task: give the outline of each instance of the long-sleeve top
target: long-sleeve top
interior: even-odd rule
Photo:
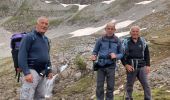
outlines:
[[[117,58],[115,59],[121,59],[123,56],[123,52],[122,45],[120,39],[114,35],[110,37],[106,36],[104,36],[99,38],[96,43],[92,54],[95,55],[97,55],[100,60],[100,58],[103,59],[107,59],[105,62],[105,64],[110,64],[114,62],[115,61],[111,59],[110,56],[111,53],[115,53]]]
[[[145,49],[143,49],[144,47],[141,39],[139,37],[136,43],[133,41],[131,37],[128,39],[130,39],[127,43],[128,49],[127,47],[127,51],[126,49],[125,52],[124,56],[121,61],[122,61],[123,66],[124,65],[128,64],[131,65],[131,64],[130,60],[133,59],[143,59],[142,64],[141,62],[141,67],[146,66],[150,66],[150,56],[149,52],[148,45],[146,45]],[[143,53],[144,51],[144,55]]]
[[[19,51],[18,58],[18,62],[19,66],[22,70],[24,74],[25,75],[30,74],[30,70],[29,61],[30,59],[33,63],[34,61],[34,65],[45,65],[43,66],[35,66],[35,70],[38,72],[39,72],[45,69],[46,66],[51,66],[49,51],[49,45],[47,39],[48,38],[44,35],[42,35],[35,30],[33,30],[32,33],[27,33],[27,35],[22,39],[21,44]]]

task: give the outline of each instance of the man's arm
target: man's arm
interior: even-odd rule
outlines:
[[[101,39],[98,39],[96,42],[94,49],[92,53],[91,60],[94,61],[97,59],[98,54],[100,47],[100,43]]]
[[[101,38],[100,40],[99,38],[96,42],[94,49],[92,53],[92,55],[96,55],[97,57],[100,47]]]
[[[31,42],[31,38],[27,35],[22,39],[21,44],[19,50],[18,58],[18,62],[19,66],[22,70],[25,76],[31,73],[30,72],[28,65],[28,53],[30,48]]]

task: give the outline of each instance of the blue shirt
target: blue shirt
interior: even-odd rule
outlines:
[[[35,60],[35,63],[44,64],[48,65],[46,66],[51,66],[49,51],[49,45],[47,39],[47,37],[43,35],[42,35],[34,30],[34,31],[31,32],[33,33],[27,33],[25,37],[22,39],[21,44],[19,51],[18,58],[18,62],[19,66],[22,70],[24,74],[25,75],[30,74],[30,70],[29,70],[30,68],[28,64],[28,60],[31,59]],[[41,71],[39,70],[43,70],[45,69],[45,65],[44,67],[36,66],[37,68],[34,69]]]
[[[110,55],[111,53],[115,53],[117,58],[115,59],[121,59],[123,56],[123,50],[122,45],[120,39],[117,39],[119,38],[115,36],[107,37],[109,36],[104,36],[100,38],[99,38],[96,43],[95,46],[94,50],[93,51],[93,55],[97,55],[100,60],[100,58],[102,59],[106,59],[103,63],[103,65],[107,64],[111,64],[115,62],[112,60],[111,59]]]

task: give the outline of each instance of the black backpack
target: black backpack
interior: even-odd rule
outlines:
[[[19,74],[20,69],[19,71],[18,60],[18,55],[19,49],[21,42],[22,38],[26,35],[26,32],[22,32],[24,33],[16,33],[11,36],[11,41],[10,46],[12,50],[11,51],[14,65],[15,71],[16,72],[15,77],[19,76],[18,77],[19,79],[20,75]],[[18,82],[19,82],[19,80],[18,78]]]

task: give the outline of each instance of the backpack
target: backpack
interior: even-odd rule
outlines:
[[[16,33],[12,35],[11,40],[11,46],[10,44],[11,49],[19,50],[17,49],[19,49],[22,38],[26,35],[26,32],[22,32],[24,33]]]
[[[130,37],[126,38],[122,41],[122,43],[124,54],[128,54],[128,42],[130,41]],[[144,52],[147,44],[145,39],[142,37],[140,37],[140,39],[142,42],[143,49],[142,52],[143,58],[144,56]]]
[[[11,47],[12,51],[11,51],[14,64],[15,72],[16,72],[15,77],[19,76],[18,77],[17,81],[19,82],[20,76],[20,70],[18,64],[18,55],[19,49],[21,42],[22,39],[26,34],[31,36],[32,38],[31,46],[32,46],[35,41],[37,37],[36,36],[33,32],[28,33],[24,32],[25,33],[21,33],[13,34],[11,38]],[[45,39],[47,44],[49,48],[48,48],[50,52],[50,41],[45,35],[44,39]],[[29,48],[31,49],[32,47]]]
[[[12,53],[12,57],[14,65],[15,71],[16,72],[15,77],[19,76],[18,77],[18,81],[19,83],[20,72],[19,74],[20,70],[18,64],[18,55],[19,49],[21,42],[22,38],[26,35],[26,32],[22,32],[24,33],[16,33],[11,36],[11,41],[10,46],[12,50],[11,53]]]

